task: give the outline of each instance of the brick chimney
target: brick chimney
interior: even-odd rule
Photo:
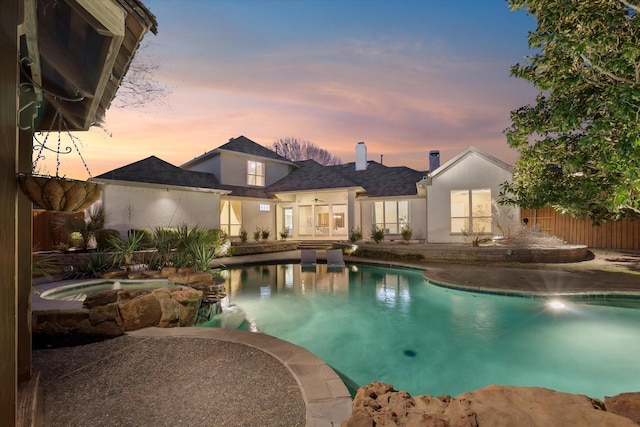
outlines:
[[[429,152],[429,172],[432,173],[438,168],[440,167],[440,154],[438,150],[433,150]]]

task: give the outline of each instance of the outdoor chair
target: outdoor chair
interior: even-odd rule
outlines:
[[[342,270],[345,266],[345,262],[344,262],[342,249],[331,249],[326,251],[327,259],[327,269],[331,271],[337,271]]]
[[[317,262],[317,257],[316,250],[312,249],[301,249],[301,266],[303,271],[311,270],[315,271]]]

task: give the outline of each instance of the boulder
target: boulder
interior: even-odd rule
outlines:
[[[169,276],[177,274],[177,268],[175,267],[163,267],[160,273],[162,277],[169,277]]]
[[[140,329],[145,327],[154,326],[159,322],[162,315],[162,310],[159,301],[151,294],[149,293],[132,299],[123,300],[118,303],[118,307],[123,323],[125,331],[130,331]]]
[[[172,292],[172,299],[180,304],[179,323],[179,327],[189,326],[193,326],[196,321],[198,312],[202,299],[202,292],[188,287],[184,287]]]
[[[87,295],[83,303],[83,307],[90,309],[94,307],[100,306],[116,302],[118,297],[118,290],[110,290]]]
[[[159,301],[162,313],[159,322],[157,326],[163,328],[175,327],[179,326],[180,315],[182,306],[176,301],[170,298],[159,299]]]
[[[92,325],[97,325],[104,322],[114,322],[122,327],[122,320],[119,313],[117,303],[114,302],[104,305],[93,307],[89,310],[89,320]]]
[[[629,418],[640,426],[640,392],[634,393],[624,393],[611,397],[606,396],[604,402],[607,411]]]
[[[632,419],[603,410],[605,405],[601,402],[584,395],[570,394],[538,387],[519,387],[492,385],[470,392],[463,393],[453,399],[448,396],[433,397],[426,395],[413,398],[407,393],[394,390],[391,385],[375,382],[358,390],[352,404],[353,410],[351,417],[341,424],[345,427],[364,426],[374,425],[379,426],[401,426],[496,427],[505,426],[535,427],[592,425],[617,427],[638,426]],[[637,402],[637,396],[628,396],[622,395],[618,401],[623,411],[634,406]],[[617,405],[611,400],[612,407]]]

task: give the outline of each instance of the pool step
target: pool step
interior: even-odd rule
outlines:
[[[331,242],[321,241],[302,241],[298,243],[297,249],[308,249],[323,250],[332,249],[333,246]]]

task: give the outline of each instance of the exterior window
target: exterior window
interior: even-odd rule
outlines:
[[[242,216],[241,211],[241,201],[236,201],[222,200],[220,207],[220,228],[229,236],[239,236],[242,224],[241,220]]]
[[[248,160],[247,163],[247,185],[254,186],[258,186],[265,187],[265,164],[262,162]]]
[[[451,233],[455,233],[470,232],[491,234],[492,230],[491,209],[491,189],[474,189],[472,190],[451,190]]]
[[[403,226],[409,222],[408,213],[409,212],[408,201],[386,201],[374,202],[374,222],[376,227],[384,230],[386,234],[400,234]]]
[[[270,211],[271,205],[267,203],[260,203],[259,206],[259,210],[262,211]]]

